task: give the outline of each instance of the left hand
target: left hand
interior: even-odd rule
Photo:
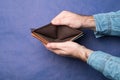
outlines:
[[[55,53],[62,56],[69,56],[74,57],[80,59],[84,61],[87,61],[88,56],[93,52],[92,50],[88,49],[85,47],[76,43],[71,41],[66,41],[68,42],[62,42],[56,43],[58,42],[51,43],[47,43],[49,44],[45,45],[46,48]]]

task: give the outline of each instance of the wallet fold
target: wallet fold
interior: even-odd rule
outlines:
[[[73,41],[77,39],[83,35],[83,32],[79,30],[68,27],[70,26],[60,25],[54,25],[50,23],[46,25],[36,29],[31,29],[32,36],[36,38],[42,42],[44,44],[46,44],[50,42],[62,42],[69,41]]]

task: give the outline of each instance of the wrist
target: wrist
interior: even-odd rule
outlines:
[[[83,51],[78,54],[80,55],[79,58],[80,59],[86,62],[88,58],[93,52],[93,50],[88,49],[84,47],[84,49],[82,50]]]
[[[82,24],[82,28],[88,28],[95,31],[96,27],[95,26],[95,21],[93,16],[82,16],[83,18]]]
[[[93,52],[93,50],[87,49],[86,48],[84,55],[84,61],[86,62],[88,58]]]

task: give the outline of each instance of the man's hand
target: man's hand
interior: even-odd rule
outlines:
[[[53,23],[51,24],[60,25],[65,25],[69,26],[73,28],[80,28],[82,26],[82,22],[83,22],[82,16],[79,15],[68,11],[63,11],[55,17],[51,22]]]
[[[55,17],[51,22],[52,24],[57,25],[65,25],[69,26],[73,28],[88,28],[94,30],[95,30],[95,22],[93,16],[84,16],[80,15],[67,11],[63,11]]]
[[[71,41],[66,41],[68,42],[62,42],[56,43],[58,42],[54,43],[56,42],[52,43],[48,43],[48,44],[44,46],[47,48],[51,51],[59,55],[65,56],[69,56],[74,57],[80,59],[84,61],[87,61],[88,57],[93,51],[89,49],[87,49],[87,48],[76,43]],[[52,24],[57,25],[65,25],[69,26],[73,28],[88,28],[94,30],[95,30],[95,22],[93,16],[83,16],[67,11],[63,11],[55,17],[51,22]]]
[[[67,42],[51,43],[49,43],[46,45],[46,49],[47,48],[51,51],[59,55],[64,56],[68,56],[80,59],[84,61],[87,61],[88,56],[93,52],[92,50],[88,49],[87,48],[76,43],[71,41],[67,41]]]

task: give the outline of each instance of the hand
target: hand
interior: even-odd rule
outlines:
[[[60,25],[65,25],[69,26],[73,28],[80,28],[82,25],[82,16],[79,15],[68,11],[63,11],[55,17],[51,22],[53,23],[51,24]]]
[[[76,43],[71,41],[66,41],[68,42],[61,42],[57,43],[57,42],[52,43],[48,43],[46,46],[46,48],[55,53],[62,56],[68,56],[80,59],[84,61],[87,61],[88,56],[93,52],[92,50],[88,49],[87,48]]]
[[[89,49],[87,49],[87,48],[76,43],[71,41],[66,41],[68,42],[61,42],[57,43],[57,42],[52,43],[48,43],[48,44],[44,46],[47,48],[51,51],[59,55],[65,56],[69,56],[74,57],[80,59],[84,61],[87,61],[88,57],[93,51]],[[83,16],[67,11],[63,11],[55,17],[51,22],[52,24],[57,25],[66,25],[71,27],[72,28],[89,28],[95,30],[95,22],[93,16]]]
[[[88,28],[94,30],[95,30],[95,22],[93,16],[83,16],[67,11],[63,11],[55,17],[51,22],[52,24],[57,25],[65,25],[69,26],[73,28]]]

